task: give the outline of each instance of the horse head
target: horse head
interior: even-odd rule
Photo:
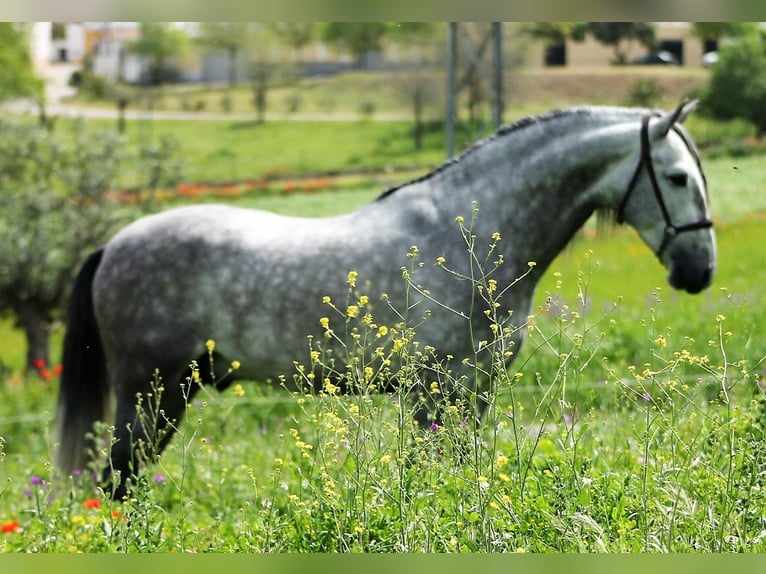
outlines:
[[[715,271],[716,253],[715,240],[708,208],[707,186],[698,153],[690,137],[680,125],[697,105],[697,101],[683,102],[673,111],[664,113],[648,113],[643,116],[640,130],[638,158],[631,178],[620,200],[617,210],[617,222],[627,222],[636,229],[644,241],[654,252],[669,272],[668,280],[671,286],[692,293],[698,293],[710,285]]]

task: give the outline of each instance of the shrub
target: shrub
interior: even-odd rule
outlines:
[[[743,118],[751,122],[756,128],[759,138],[766,134],[766,108],[763,104],[766,99],[766,41],[759,38],[745,39],[721,48],[719,61],[712,68],[710,80],[704,99],[705,108],[715,117],[721,119]]]
[[[661,86],[652,80],[644,79],[634,81],[628,94],[626,104],[630,106],[649,107],[653,107],[657,105],[664,95],[664,91]]]
[[[107,192],[113,188],[122,169],[131,159],[138,162],[142,189],[148,192],[145,199],[152,200],[152,191],[177,179],[179,166],[174,162],[175,147],[165,140],[141,147],[136,158],[131,158],[122,139],[111,133],[90,133],[80,123],[73,134],[52,133],[24,123],[0,122],[0,241],[5,246],[0,252],[0,308],[11,312],[25,332],[28,344],[27,365],[31,368],[40,363],[50,366],[49,333],[67,297],[70,285],[84,257],[91,251],[101,246],[117,228],[150,206],[148,200],[137,210],[119,202]]]

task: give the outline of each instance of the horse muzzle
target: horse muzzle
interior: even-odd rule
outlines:
[[[713,279],[715,268],[715,258],[705,251],[685,249],[681,248],[676,250],[672,253],[669,268],[668,282],[673,288],[686,291],[691,294],[697,294],[709,286]]]

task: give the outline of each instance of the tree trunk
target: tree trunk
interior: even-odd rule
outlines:
[[[236,70],[237,63],[238,49],[235,47],[230,47],[228,51],[228,78],[229,88],[235,88],[237,81],[237,68]]]
[[[25,334],[27,342],[26,369],[35,371],[42,375],[44,369],[49,371],[51,367],[50,358],[50,340],[51,324],[48,312],[33,302],[24,302],[16,310],[18,321]]]

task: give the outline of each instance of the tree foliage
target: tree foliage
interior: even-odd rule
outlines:
[[[586,33],[586,27],[585,23],[579,22],[533,22],[527,24],[522,27],[522,32],[529,37],[540,40],[546,44],[551,45],[559,44],[564,42],[568,39],[572,39],[576,41],[582,41]]]
[[[745,39],[719,49],[719,61],[712,67],[710,80],[703,98],[705,108],[712,116],[723,119],[743,118],[753,123],[759,137],[766,135],[766,71],[766,40],[758,36]]]
[[[322,36],[324,40],[350,52],[359,62],[368,52],[380,50],[383,46],[383,40],[392,27],[388,22],[327,22],[323,28]]]
[[[0,83],[0,101],[20,97],[32,97],[39,101],[43,96],[43,82],[34,72],[30,50],[29,33],[27,25],[11,22],[0,22]]]
[[[615,56],[615,62],[619,64],[625,64],[627,60],[626,44],[630,41],[637,41],[648,48],[652,48],[656,41],[655,28],[653,23],[649,22],[588,22],[584,30],[600,43],[613,48]]]
[[[200,34],[196,41],[208,50],[221,50],[227,53],[228,61],[228,79],[229,87],[233,87],[237,81],[236,66],[240,54],[247,51],[252,41],[253,24],[246,22],[202,22],[200,26]]]
[[[276,37],[292,49],[298,62],[302,61],[302,50],[312,42],[316,36],[316,30],[317,24],[313,22],[276,22],[271,24],[271,28]]]
[[[178,177],[177,165],[174,160],[175,146],[167,142],[143,147],[136,156],[130,156],[122,139],[110,133],[94,133],[81,126],[72,134],[55,134],[27,123],[1,121],[0,126],[0,242],[4,247],[0,252],[0,309],[10,312],[26,334],[28,346],[27,365],[49,364],[49,334],[54,321],[59,317],[75,274],[87,253],[101,246],[117,228],[143,211],[149,202],[136,206],[125,204],[107,193],[115,187],[122,170],[129,165],[144,177],[141,186],[144,190],[171,183]]]
[[[184,52],[189,39],[183,31],[166,22],[142,22],[140,38],[129,44],[128,49],[144,58],[146,65],[143,79],[143,83],[158,85],[175,79],[176,67],[176,61]]]
[[[694,35],[702,40],[710,40],[719,41],[725,38],[736,39],[751,36],[757,33],[760,25],[756,22],[693,22],[691,25],[691,30]]]

